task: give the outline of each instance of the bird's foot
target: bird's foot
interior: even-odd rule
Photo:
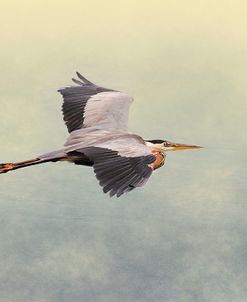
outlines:
[[[14,165],[10,163],[3,163],[5,164],[0,164],[0,174],[3,173],[5,173],[13,169],[14,167]]]

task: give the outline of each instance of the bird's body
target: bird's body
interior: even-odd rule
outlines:
[[[198,148],[198,146],[175,144],[167,141],[159,140],[145,140],[139,136],[128,132],[128,117],[129,107],[133,100],[133,98],[126,94],[118,91],[105,88],[95,85],[77,73],[78,76],[81,81],[73,79],[77,86],[66,87],[59,90],[63,97],[64,102],[62,107],[65,123],[70,134],[63,148],[59,150],[41,155],[31,160],[17,163],[8,163],[0,165],[0,174],[13,170],[28,166],[49,162],[64,161],[72,162],[78,165],[93,166],[97,178],[105,193],[110,191],[110,196],[117,195],[117,197],[140,186],[144,185],[153,172],[164,164],[165,160],[165,151],[181,149]]]

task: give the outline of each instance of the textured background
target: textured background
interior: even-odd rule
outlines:
[[[168,154],[166,166],[155,173],[146,186],[118,199],[111,199],[102,193],[90,169],[62,163],[32,167],[0,176],[0,302],[65,302],[69,301],[106,302],[178,302],[245,302],[247,294],[246,230],[247,226],[246,147],[247,107],[246,92],[247,64],[246,1],[192,1],[150,1],[27,1],[7,1],[1,4],[0,91],[0,162],[23,160],[60,147],[68,136],[60,113],[61,99],[55,90],[71,83],[71,78],[77,70],[94,82],[130,93],[135,99],[130,111],[130,129],[148,139],[157,138],[202,145],[207,148],[199,151],[175,152]]]

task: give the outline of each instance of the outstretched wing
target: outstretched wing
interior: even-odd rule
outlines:
[[[149,165],[154,162],[156,158],[153,154],[132,157],[122,156],[116,151],[105,148],[95,147],[88,147],[83,149],[76,151],[84,154],[88,159],[93,162],[93,168],[99,183],[103,188],[104,193],[110,192],[110,197],[115,195],[118,197],[125,193],[130,191],[137,187],[143,186],[147,181],[151,175],[153,170]]]
[[[89,81],[77,72],[77,75],[80,80],[72,79],[78,86],[65,87],[58,90],[63,95],[63,103],[62,108],[64,120],[69,132],[83,128],[98,127],[101,129],[112,129],[127,130],[129,106],[133,100],[133,98],[126,94],[118,91],[101,87],[94,84]]]

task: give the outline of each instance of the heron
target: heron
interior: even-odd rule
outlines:
[[[18,169],[44,163],[65,161],[79,165],[92,167],[102,189],[104,193],[109,193],[109,195],[119,197],[123,194],[131,191],[136,188],[144,185],[150,177],[153,172],[164,165],[167,151],[171,151],[202,148],[200,146],[175,143],[167,140],[159,139],[148,140],[141,137],[128,131],[128,116],[130,104],[133,102],[133,98],[127,94],[117,90],[105,88],[97,85],[88,80],[78,72],[76,72],[78,79],[72,78],[72,81],[77,85],[67,86],[58,90],[61,94],[63,98],[62,110],[63,114],[63,119],[70,135],[61,149],[41,155],[27,161],[0,164],[0,173],[4,173]]]

